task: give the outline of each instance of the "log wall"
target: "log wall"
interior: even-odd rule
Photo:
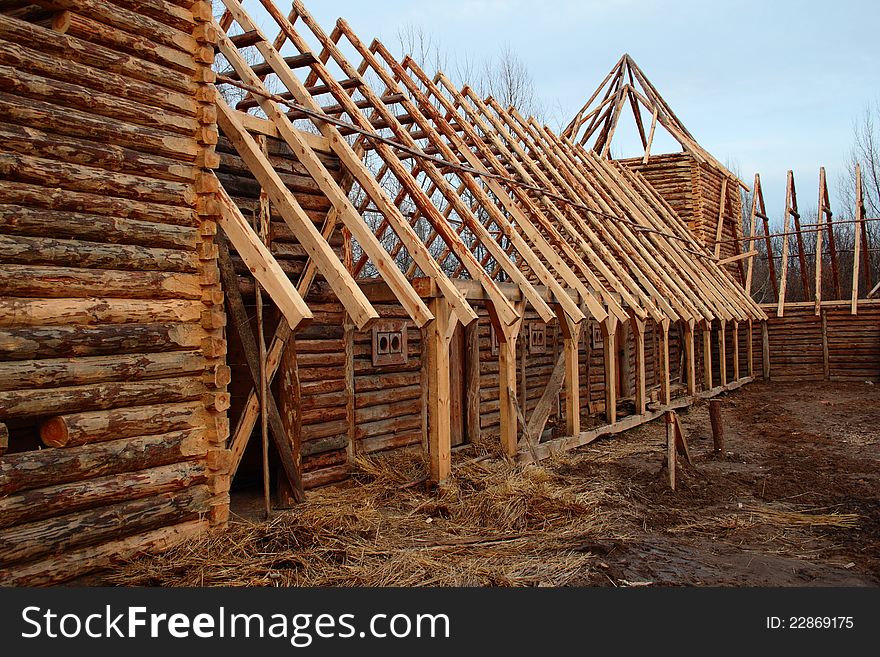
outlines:
[[[822,314],[815,316],[815,304],[787,303],[782,317],[777,317],[775,304],[762,306],[770,318],[767,323],[770,359],[770,380],[775,381],[796,381],[823,380],[863,382],[880,380],[880,300],[859,300],[857,315],[852,315],[849,302],[822,302]],[[761,324],[756,322],[752,330],[755,349],[755,372],[760,376],[763,366],[761,347]],[[822,315],[824,315],[824,344]]]
[[[714,252],[717,230],[717,223],[720,210],[723,175],[717,169],[699,162],[688,152],[652,155],[646,165],[641,158],[624,159],[620,162],[636,171],[640,172],[658,193],[688,225],[696,237]],[[739,187],[728,180],[720,255],[722,259],[734,256],[741,252],[740,245],[734,240],[742,237],[740,233],[742,206]],[[726,266],[733,276],[739,277],[742,260]]]
[[[56,3],[63,11],[22,9],[23,2],[0,3],[0,366],[0,422],[9,427],[8,449],[0,459],[0,584],[45,584],[65,580],[141,549],[158,548],[226,520],[228,513],[227,420],[229,370],[225,364],[225,321],[216,258],[212,175],[217,137],[210,66],[213,59],[210,2],[89,1]]]

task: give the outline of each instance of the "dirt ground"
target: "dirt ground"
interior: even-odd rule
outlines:
[[[438,490],[417,485],[425,464],[415,455],[363,461],[352,483],[311,493],[308,503],[265,523],[236,518],[228,532],[207,537],[159,556],[136,560],[108,574],[105,583],[144,585],[283,585],[794,586],[877,586],[880,576],[880,386],[865,383],[752,384],[721,398],[727,444],[723,459],[713,454],[707,402],[680,413],[694,465],[679,464],[677,491],[669,490],[665,470],[665,428],[662,419],[534,466],[518,467],[476,447],[456,454],[454,481]]]

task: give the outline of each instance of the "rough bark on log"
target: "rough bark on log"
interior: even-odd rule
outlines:
[[[183,116],[194,117],[198,106],[192,89],[185,93],[170,90],[162,86],[105,70],[101,70],[80,63],[66,55],[53,55],[41,50],[32,49],[30,42],[26,46],[5,40],[0,37],[0,64],[43,77],[75,80],[78,84],[97,92],[117,95],[122,99],[138,102],[145,107],[152,107],[161,112],[169,112]],[[169,71],[163,71],[160,80],[169,75]],[[58,65],[59,59],[64,62],[63,68]]]
[[[136,354],[188,349],[203,346],[208,337],[207,332],[196,324],[174,323],[150,324],[131,324],[90,326],[35,327],[26,326],[0,329],[0,357],[11,360],[24,360],[95,356],[130,353]],[[9,307],[0,300],[0,314]]]
[[[185,461],[155,468],[108,476],[24,491],[5,497],[0,508],[0,528],[10,527],[25,522],[33,522],[57,515],[77,512],[82,510],[188,488],[206,482],[208,478],[208,473],[203,463],[195,461]]]
[[[73,550],[38,561],[17,565],[9,569],[0,569],[0,585],[9,586],[44,586],[61,583],[105,567],[114,560],[131,558],[136,555],[164,550],[186,539],[209,529],[209,520],[195,520],[137,534],[97,545]]]
[[[132,438],[67,449],[47,449],[6,455],[0,462],[0,496],[10,495],[20,491],[85,480],[97,477],[148,469],[193,459],[206,454],[208,449],[208,434],[203,428]]]
[[[51,54],[62,59],[71,59],[87,65],[118,73],[129,78],[153,82],[186,93],[191,93],[193,88],[192,75],[196,67],[191,54],[159,45],[152,39],[135,36],[128,32],[120,31],[71,11],[68,15],[67,30],[64,35],[0,15],[0,38],[13,42],[36,45],[41,52]],[[179,73],[169,69],[179,69]]]
[[[18,182],[7,181],[0,179],[0,200],[18,207],[23,212],[27,212],[26,206],[51,210],[61,210],[89,214],[95,214],[140,221],[191,227],[198,226],[201,220],[194,208],[174,207],[157,203],[150,203],[137,200],[118,198],[104,194],[81,192]]]
[[[9,444],[9,433],[8,429],[6,425],[0,422],[0,457],[7,451]]]
[[[195,117],[186,117],[143,106],[136,102],[105,93],[95,91],[86,87],[36,75],[8,66],[0,65],[0,82],[7,92],[14,95],[91,112],[95,114],[115,118],[172,134],[183,135],[190,138],[198,132],[199,125]],[[2,41],[2,46],[6,47],[7,43]]]
[[[43,390],[24,390],[0,392],[0,421],[10,418],[37,417],[91,410],[99,410],[136,405],[181,402],[200,398],[210,392],[204,382],[191,377],[180,377],[139,382],[114,382],[55,388]]]
[[[128,245],[109,245],[101,243],[40,237],[0,235],[0,260],[5,264],[13,264],[143,271],[190,273],[198,272],[200,268],[199,258],[195,252],[172,249],[156,248]]]
[[[97,168],[103,170],[151,177],[156,179],[187,183],[192,183],[200,171],[197,167],[164,157],[146,154],[124,147],[95,141],[94,137],[90,139],[83,139],[44,132],[29,126],[20,126],[7,123],[0,123],[0,139],[8,151],[25,155],[36,153],[42,157]]]
[[[193,163],[203,148],[191,136],[186,137],[129,122],[123,117],[106,117],[84,110],[53,104],[52,99],[39,100],[0,92],[0,116],[7,122],[22,125],[38,125],[44,130],[59,134],[105,142],[141,152],[153,154],[180,162]]]
[[[128,501],[97,509],[76,513],[0,530],[0,564],[5,566],[20,561],[29,560],[83,546],[99,544],[108,540],[174,523],[195,519],[207,510],[211,494],[207,486],[199,485],[187,490],[170,492],[146,498]]]
[[[52,238],[66,240],[83,240],[94,243],[111,244],[148,248],[151,252],[159,250],[193,252],[201,240],[196,228],[148,222],[90,214],[47,210],[17,205],[0,205],[0,233],[25,237]]]
[[[163,404],[59,415],[48,419],[41,423],[39,430],[41,441],[50,448],[70,447],[141,435],[145,426],[157,433],[165,433],[177,430],[208,426],[209,420],[203,403],[199,401],[179,404]]]
[[[72,191],[102,194],[106,195],[175,206],[192,206],[195,201],[195,195],[192,184],[158,180],[144,176],[119,173],[110,174],[106,170],[31,156],[11,153],[0,153],[0,173],[5,179],[33,184],[50,186]]]
[[[0,295],[16,297],[67,298],[97,297],[167,299],[172,298],[197,299],[202,298],[201,279],[198,275],[147,271],[128,271],[21,265],[5,265],[0,271]]]
[[[206,307],[202,302],[174,299],[161,300],[123,299],[23,299],[15,297],[0,297],[0,326],[68,326],[72,324],[144,324],[150,322],[199,322]]]

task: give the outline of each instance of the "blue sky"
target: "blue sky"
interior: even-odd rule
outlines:
[[[876,34],[880,4],[868,1],[763,1],[721,2],[641,0],[447,0],[433,3],[413,0],[331,1],[305,0],[310,11],[329,32],[338,16],[344,17],[364,42],[377,37],[396,47],[398,29],[408,24],[420,26],[440,42],[452,57],[464,54],[477,61],[493,56],[506,46],[512,48],[531,71],[541,101],[552,114],[572,117],[623,52],[629,52],[698,141],[722,162],[735,162],[747,182],[760,171],[769,212],[781,212],[786,170],[794,169],[802,211],[816,205],[818,166],[826,166],[834,207],[837,181],[852,140],[852,124],[869,102],[880,100],[880,51]],[[285,0],[275,0],[285,10]]]

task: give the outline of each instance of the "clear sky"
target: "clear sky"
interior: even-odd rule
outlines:
[[[837,181],[851,143],[853,123],[868,103],[880,100],[880,48],[877,34],[880,4],[876,1],[746,0],[740,2],[636,0],[443,0],[432,2],[416,0],[306,0],[306,5],[328,32],[339,15],[345,18],[363,41],[378,37],[390,46],[397,44],[398,29],[408,24],[422,27],[452,55],[464,53],[473,60],[490,58],[506,45],[516,52],[533,76],[541,102],[553,116],[572,117],[623,52],[629,52],[697,140],[722,162],[735,163],[747,183],[760,171],[769,212],[781,214],[786,170],[794,169],[802,211],[816,206],[818,167],[826,166],[834,207]],[[274,0],[286,11],[286,0]]]

